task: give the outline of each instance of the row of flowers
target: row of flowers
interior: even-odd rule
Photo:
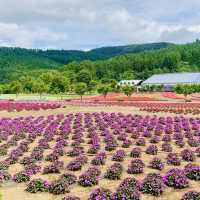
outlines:
[[[7,101],[0,101],[0,110],[5,110],[10,112],[14,111],[18,111],[18,112],[23,110],[27,110],[27,111],[31,110],[35,110],[36,111],[41,109],[42,110],[53,109],[60,108],[62,105],[60,103],[54,102],[29,102]]]
[[[164,92],[162,93],[163,97],[173,99],[185,99],[184,95],[177,95],[176,93],[172,92]],[[194,95],[189,95],[189,99],[190,98],[193,100],[199,101],[200,99],[196,94],[196,96]]]
[[[77,179],[77,184],[86,187],[97,185],[101,178],[112,180],[120,180],[124,171],[130,174],[137,174],[145,172],[145,167],[152,168],[161,171],[165,168],[165,165],[169,165],[176,171],[170,171],[163,176],[162,175],[145,177],[157,186],[161,181],[162,185],[176,188],[178,178],[172,183],[167,181],[184,174],[184,179],[180,181],[186,187],[190,186],[189,179],[198,181],[200,176],[200,171],[199,166],[191,163],[197,159],[200,155],[200,118],[172,117],[145,116],[117,113],[102,113],[91,113],[61,114],[56,116],[52,115],[45,117],[21,117],[13,119],[7,118],[0,119],[0,154],[1,156],[0,169],[2,173],[2,182],[12,178],[16,183],[29,182],[31,189],[26,190],[32,192],[43,191],[49,191],[54,194],[61,194],[69,192],[71,186],[76,182],[69,184],[62,176],[53,183],[44,182],[35,184],[42,186],[38,190],[34,188],[33,180],[34,174],[61,174],[64,170],[71,171],[77,171],[82,170],[83,166],[91,164]],[[10,166],[16,163],[23,165],[24,169],[11,177],[8,172]],[[112,160],[113,164],[108,167],[105,173],[101,173],[97,167],[106,164],[107,160]],[[154,155],[148,164],[142,160],[143,154]],[[64,156],[74,157],[69,163],[65,163],[59,159]],[[179,169],[173,167],[178,166],[185,161],[190,163],[183,169]],[[130,162],[126,167],[123,162],[128,157],[134,158]],[[136,196],[147,189],[139,189],[133,192]],[[166,158],[160,159],[159,157],[160,151],[166,154]],[[45,161],[51,162],[44,166],[43,169],[40,164]],[[157,194],[161,194],[162,188],[160,185]],[[174,146],[178,147],[178,153],[174,151]],[[29,147],[34,143],[34,148]],[[49,154],[44,154],[47,149]],[[147,187],[144,180],[144,187]],[[156,190],[152,193],[156,194]]]
[[[118,187],[117,187],[116,191],[112,192],[108,189],[104,188],[98,188],[91,192],[89,196],[88,200],[95,200],[99,199],[118,200],[126,199],[141,200],[141,193],[148,194],[155,196],[161,196],[165,191],[166,186],[175,188],[176,189],[181,189],[189,187],[189,183],[187,177],[190,166],[193,169],[197,167],[189,163],[185,168],[186,170],[184,171],[178,168],[170,169],[163,177],[158,173],[151,173],[147,174],[145,178],[140,181],[132,177],[128,177],[122,180]],[[33,179],[27,184],[26,191],[31,193],[44,192],[49,192],[55,195],[69,193],[70,191],[69,187],[77,183],[85,187],[96,185],[99,181],[93,178],[100,175],[100,171],[95,168],[89,168],[84,174],[80,176],[78,182],[75,175],[67,173],[62,175],[56,180],[51,183],[45,180],[41,179]],[[195,200],[200,198],[200,192],[194,191],[189,191],[182,196],[181,200]],[[9,180],[11,176],[4,172],[0,172],[0,178],[5,180]],[[77,200],[81,198],[73,196],[68,195],[62,199],[65,200]],[[89,178],[89,174],[91,175]]]

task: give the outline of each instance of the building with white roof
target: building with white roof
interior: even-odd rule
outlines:
[[[133,86],[137,86],[143,81],[141,80],[121,80],[118,84],[118,85],[123,86],[128,85]]]
[[[165,89],[166,90],[171,91],[175,85],[180,84],[200,84],[200,72],[185,72],[181,73],[170,73],[160,74],[154,75],[149,78],[142,83],[143,86],[148,85],[163,85]]]

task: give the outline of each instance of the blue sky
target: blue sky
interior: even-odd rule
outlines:
[[[129,44],[166,41],[167,42],[184,43],[193,41],[197,38],[200,38],[200,0],[0,0],[0,46],[10,46],[30,48],[40,48],[45,49],[49,48],[58,49],[76,49],[87,50],[93,48],[104,46],[111,46]]]

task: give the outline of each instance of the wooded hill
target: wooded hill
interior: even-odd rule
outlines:
[[[81,72],[90,74],[90,78],[97,81],[107,79],[116,79],[114,80],[138,78],[139,79],[145,79],[153,74],[171,72],[200,71],[200,42],[197,40],[196,42],[182,45],[176,45],[168,43],[159,43],[113,47],[106,47],[92,50],[87,52],[81,51],[51,50],[41,51],[43,50],[32,50],[17,48],[0,48],[0,82],[2,83],[9,82],[13,80],[18,80],[20,76],[28,75],[34,78],[43,73],[52,70],[59,71],[71,78]]]
[[[48,50],[30,49],[18,48],[0,47],[0,82],[2,83],[11,81],[16,79],[20,76],[28,74],[32,76],[36,76],[42,72],[45,72],[52,69],[56,70],[60,70],[63,66],[73,61],[80,62],[84,60],[89,60],[93,61],[109,59],[109,58],[117,56],[124,55],[128,53],[137,53],[147,51],[157,50],[171,46],[174,44],[166,43],[150,43],[152,44],[129,45],[125,46],[107,47],[99,48],[88,51],[64,50]]]

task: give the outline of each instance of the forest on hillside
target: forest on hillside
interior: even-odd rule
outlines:
[[[114,57],[127,54],[128,53],[137,53],[147,51],[157,50],[168,47],[174,45],[169,43],[153,43],[151,44],[147,44],[133,45],[110,47],[106,47],[95,49],[88,51],[64,50],[48,50],[32,49],[14,48],[10,48],[4,47],[0,48],[0,82],[5,83],[14,80],[20,76],[28,74],[31,74],[31,76],[37,76],[43,72],[50,70],[59,70],[65,65],[74,61],[78,63],[85,60],[95,61],[100,60],[105,60]]]
[[[9,48],[5,49],[9,52],[0,52],[0,55],[7,57],[4,67],[1,67],[0,72],[0,80],[1,80],[4,93],[9,93],[13,92],[18,88],[23,92],[37,92],[38,88],[43,88],[43,91],[54,93],[58,93],[68,91],[73,91],[77,84],[83,83],[88,92],[95,90],[101,85],[113,84],[122,79],[141,79],[143,80],[154,74],[173,72],[191,72],[200,71],[200,42],[197,40],[196,42],[183,45],[169,45],[168,47],[157,50],[147,50],[137,53],[130,53],[118,56],[111,57],[107,59],[103,59],[89,60],[75,60],[66,64],[56,61],[56,59],[52,59],[52,56],[57,56],[51,52],[49,56],[41,56],[44,52],[40,50],[29,50],[33,53],[28,52],[24,49],[13,49],[13,51]],[[21,63],[19,63],[19,59],[21,56]],[[103,52],[103,48],[99,50]],[[8,53],[11,52],[15,51],[15,53]]]

